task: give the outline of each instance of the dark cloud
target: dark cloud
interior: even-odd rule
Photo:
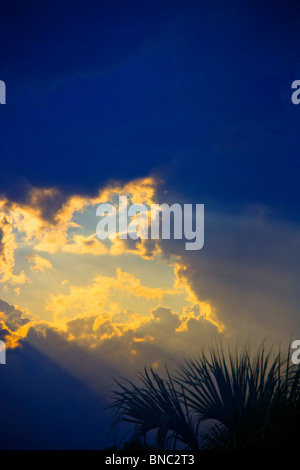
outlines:
[[[218,319],[222,321],[230,334],[240,335],[266,336],[287,339],[299,329],[299,291],[298,286],[300,259],[300,231],[298,226],[274,219],[270,215],[258,210],[245,211],[237,215],[215,214],[207,210],[205,217],[205,241],[202,250],[195,252],[185,251],[183,241],[161,242],[164,255],[180,254],[183,264],[188,267],[180,273],[189,283],[199,299],[209,302],[216,309]]]
[[[27,323],[31,321],[27,318],[25,318],[22,312],[2,299],[0,298],[0,319],[3,319],[10,330],[14,332],[20,328],[22,326],[27,324]],[[4,314],[2,318],[1,314]]]
[[[4,233],[2,228],[0,228],[0,258],[3,254],[4,250],[4,246],[3,239]]]
[[[101,395],[112,385],[114,376],[133,374],[136,369],[153,366],[158,367],[163,371],[165,363],[169,361],[180,360],[184,357],[187,345],[195,350],[208,342],[208,338],[212,338],[217,335],[217,329],[200,315],[193,317],[194,321],[189,320],[186,329],[178,332],[181,322],[178,314],[165,307],[158,307],[152,311],[151,316],[144,318],[144,322],[141,326],[122,329],[119,324],[126,326],[126,318],[131,312],[119,312],[111,321],[107,320],[98,327],[96,327],[97,316],[90,316],[73,320],[68,322],[66,332],[53,326],[41,323],[29,328],[25,338],[20,340],[20,348],[27,344],[54,362],[71,375]]]

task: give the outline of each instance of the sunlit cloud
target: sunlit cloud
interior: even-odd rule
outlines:
[[[66,197],[55,189],[32,189],[24,203],[19,203],[2,200],[0,205],[2,245],[1,255],[5,261],[1,267],[6,297],[12,305],[20,304],[17,323],[12,324],[12,318],[7,309],[3,313],[1,320],[8,347],[14,348],[28,340],[55,359],[58,353],[55,348],[80,348],[90,354],[98,354],[114,367],[142,366],[145,361],[156,368],[162,366],[165,358],[170,354],[177,355],[183,354],[188,345],[197,345],[210,335],[218,334],[226,330],[226,325],[220,321],[217,310],[210,299],[202,299],[190,281],[190,271],[189,259],[172,243],[173,250],[168,251],[160,240],[113,239],[102,242],[96,236],[96,208],[101,203],[115,203],[119,195],[126,195],[133,204],[160,204],[159,187],[161,182],[149,177],[124,184],[111,184],[92,197],[74,195]],[[73,360],[60,358],[75,375]],[[18,281],[25,284],[21,287],[9,287]],[[78,367],[84,376],[84,365]]]
[[[15,272],[15,250],[17,246],[15,236],[13,232],[12,222],[10,217],[0,212],[0,279],[3,283],[5,282],[9,282],[13,284],[24,284],[27,279],[22,269],[17,275]]]
[[[153,350],[168,349],[172,342],[178,343],[175,347],[180,350],[179,342],[190,332],[191,325],[199,325],[205,330],[207,325],[211,325],[213,331],[223,331],[224,325],[217,319],[217,313],[210,303],[199,299],[189,283],[186,273],[187,265],[183,263],[181,255],[164,253],[164,249],[159,240],[114,239],[102,242],[96,236],[96,208],[101,203],[107,202],[114,203],[121,194],[126,195],[133,204],[142,204],[149,206],[159,202],[157,190],[161,182],[149,177],[122,185],[112,184],[103,189],[94,197],[72,196],[65,197],[56,189],[32,189],[24,203],[19,203],[2,200],[0,207],[3,230],[3,246],[6,251],[5,283],[8,298],[15,304],[17,296],[24,312],[29,304],[35,312],[31,319],[14,331],[5,323],[11,338],[10,345],[15,347],[19,341],[32,335],[32,330],[44,335],[49,329],[61,334],[65,341],[74,342],[88,350],[98,348],[105,343],[119,340],[122,345],[124,357],[129,353],[131,363],[141,360],[142,349],[151,345]],[[152,274],[145,283],[135,272],[138,258],[146,263],[142,271],[144,278],[150,263],[155,262],[151,269]],[[11,291],[6,284],[16,282],[16,264],[26,284],[27,288]],[[96,259],[105,259],[105,264],[110,273],[98,273]],[[119,267],[123,256],[130,262],[130,269]],[[164,335],[169,336],[165,346],[161,344],[164,340]],[[160,359],[156,356],[152,363],[158,364]],[[174,312],[169,304],[177,305]]]
[[[53,268],[53,267],[50,261],[38,255],[28,255],[28,258],[31,265],[31,269],[36,272],[39,271],[43,272]]]
[[[177,290],[169,289],[163,289],[159,287],[152,288],[141,284],[141,280],[135,277],[133,274],[125,272],[118,268],[114,277],[98,275],[90,285],[78,286],[69,286],[69,294],[50,295],[46,305],[46,309],[54,313],[54,318],[60,318],[69,312],[72,315],[79,314],[85,316],[91,315],[105,309],[114,312],[120,308],[117,303],[112,302],[113,295],[118,297],[122,294],[127,294],[133,297],[140,298],[147,300],[159,300],[166,295],[175,295]]]
[[[183,311],[182,322],[180,326],[179,331],[184,331],[187,327],[188,322],[192,319],[196,319],[200,316],[211,323],[216,326],[219,332],[223,331],[225,327],[223,323],[218,320],[217,315],[215,310],[209,302],[199,300],[195,292],[189,283],[187,276],[188,267],[182,263],[177,262],[174,268],[174,272],[176,276],[176,281],[174,287],[178,289],[183,289],[186,294],[186,299],[191,305],[184,307]]]
[[[5,341],[7,348],[15,348],[19,346],[20,340],[26,337],[28,330],[31,325],[30,319],[26,317],[22,311],[16,306],[11,305],[7,302],[0,298],[0,335]]]

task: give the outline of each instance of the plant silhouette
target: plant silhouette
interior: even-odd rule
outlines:
[[[191,357],[179,365],[176,372],[171,375],[166,368],[166,378],[161,377],[151,369],[146,368],[138,374],[138,384],[128,380],[115,380],[117,386],[113,393],[112,401],[109,407],[113,413],[113,428],[122,421],[133,424],[131,441],[147,447],[147,438],[150,434],[155,449],[168,450],[183,448],[194,450],[281,450],[297,448],[300,419],[300,368],[290,364],[289,352],[283,355],[280,351],[274,355],[271,347],[268,351],[263,344],[255,354],[251,354],[250,345],[225,349],[219,344],[210,348],[208,353],[203,352],[197,357]]]

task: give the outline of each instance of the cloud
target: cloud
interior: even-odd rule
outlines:
[[[103,189],[93,198],[74,195],[64,198],[56,189],[32,189],[24,203],[2,201],[1,206],[3,217],[9,219],[10,234],[14,243],[11,250],[14,257],[19,245],[39,253],[75,255],[133,255],[149,261],[161,255],[161,261],[170,265],[174,272],[174,283],[172,287],[159,287],[160,278],[157,279],[158,285],[150,286],[142,282],[139,276],[117,266],[114,275],[97,274],[89,283],[72,283],[64,277],[63,292],[48,293],[46,289],[46,310],[53,314],[53,321],[34,320],[20,328],[15,335],[16,339],[33,337],[33,330],[39,337],[55,331],[60,337],[69,342],[74,342],[87,350],[109,348],[115,343],[124,360],[128,356],[132,364],[143,360],[142,351],[147,349],[153,351],[153,363],[158,364],[159,359],[156,353],[161,352],[164,356],[174,339],[177,350],[181,350],[178,339],[186,336],[193,319],[198,324],[211,324],[213,331],[220,331],[223,327],[209,303],[199,298],[183,274],[186,269],[179,254],[170,255],[163,252],[163,246],[159,240],[113,240],[105,245],[95,238],[95,233],[88,234],[81,221],[87,215],[94,214],[98,203],[112,201],[120,194],[128,195],[133,203],[150,205],[157,202],[158,189],[161,182],[152,178],[145,178],[121,185],[112,184]],[[53,268],[52,262],[39,254],[35,253],[27,255],[32,271],[43,272]],[[185,306],[176,313],[167,306],[168,300],[177,296]],[[164,335],[169,338],[164,346]],[[6,240],[6,250],[9,245]]]
[[[299,329],[299,296],[298,281],[300,274],[300,230],[298,226],[284,221],[272,220],[268,214],[254,209],[237,215],[205,213],[205,243],[202,250],[192,253],[184,250],[179,242],[172,242],[159,244],[165,257],[172,257],[175,253],[180,256],[181,266],[178,270],[180,281],[187,284],[186,288],[194,293],[198,299],[208,303],[212,311],[212,318],[225,326],[225,335],[283,338],[288,338]]]
[[[122,185],[115,184],[103,189],[93,199],[74,195],[62,201],[55,192],[34,191],[27,205],[2,203],[2,253],[6,250],[6,280],[15,274],[15,252],[19,243],[32,251],[71,256],[100,255],[112,255],[116,261],[109,265],[110,274],[92,274],[87,282],[77,277],[73,283],[67,277],[68,273],[63,273],[64,284],[55,285],[55,291],[45,290],[46,310],[54,315],[51,321],[31,321],[30,325],[37,334],[44,336],[48,330],[56,333],[67,342],[76,344],[85,350],[109,354],[112,364],[118,364],[117,357],[120,353],[122,366],[142,363],[146,360],[158,364],[172,353],[176,357],[216,334],[227,336],[286,336],[294,332],[298,323],[299,298],[298,293],[300,232],[296,225],[270,219],[268,211],[255,207],[240,214],[219,214],[205,211],[205,243],[203,249],[197,252],[185,251],[183,240],[113,240],[104,245],[96,239],[94,231],[88,234],[84,223],[95,214],[95,208],[99,202],[113,201],[117,194],[131,194],[131,202],[148,204],[166,202],[170,204],[173,197],[180,203],[179,195],[163,192],[159,182],[146,178]],[[130,269],[118,267],[118,256],[124,254],[158,263],[152,273],[152,281],[161,263],[168,265],[175,277],[168,287],[160,286],[161,278],[157,275],[157,284],[151,285],[134,272],[135,264],[130,264]],[[33,269],[41,271],[53,267],[51,262],[39,254],[32,254],[29,259]],[[18,333],[21,338],[27,337],[29,325],[25,324]],[[48,218],[44,216],[46,209],[52,214]],[[7,331],[13,332],[6,322]],[[53,197],[53,211],[50,208]]]
[[[11,305],[7,302],[0,298],[0,314],[1,318],[5,321],[7,325],[12,331],[16,331],[22,326],[27,324],[30,321],[27,317],[26,319],[21,311],[21,310]]]
[[[23,242],[30,243],[34,251],[52,254],[59,252],[78,254],[90,254],[99,255],[108,253],[116,255],[126,252],[135,253],[147,257],[153,257],[157,244],[150,241],[140,241],[132,243],[115,239],[108,247],[95,238],[96,221],[96,208],[100,203],[112,201],[118,195],[124,194],[131,198],[133,204],[149,204],[153,203],[157,184],[160,182],[150,177],[136,180],[123,185],[111,184],[100,190],[95,197],[87,197],[76,195],[64,196],[62,192],[55,188],[31,188],[23,202],[12,202],[5,198],[0,201],[1,226],[3,233],[1,237],[6,243],[6,249],[9,253],[10,264],[13,264],[13,254],[16,247],[15,236],[12,232],[13,228]],[[82,229],[81,225],[73,220],[74,216],[82,213],[89,208],[93,210],[95,219],[92,233],[83,235],[71,232],[72,229]]]
[[[7,348],[14,348],[18,347],[22,338],[26,337],[30,323],[30,319],[26,317],[22,311],[18,307],[11,305],[7,302],[0,298],[0,339],[5,340]]]
[[[205,343],[209,335],[217,335],[217,328],[205,320],[201,313],[188,321],[185,328],[180,328],[182,321],[181,315],[167,307],[158,306],[145,315],[129,310],[83,316],[72,319],[66,322],[64,327],[60,328],[57,322],[43,322],[27,318],[20,310],[1,299],[0,308],[1,336],[5,341],[8,349],[15,349],[29,344],[59,365],[69,373],[96,391],[112,383],[111,376],[130,374],[146,365],[163,370],[165,362],[179,360],[184,357],[187,344],[191,349]]]
[[[53,269],[53,267],[50,261],[38,255],[29,255],[28,257],[29,261],[31,264],[31,269],[36,272],[39,271],[43,272],[50,269]]]
[[[69,286],[69,294],[50,295],[46,305],[46,309],[53,312],[55,318],[58,319],[69,312],[73,315],[79,314],[82,316],[92,315],[98,312],[107,310],[111,313],[116,313],[119,309],[118,303],[114,303],[114,298],[118,299],[119,294],[126,294],[135,298],[142,298],[149,301],[161,300],[166,295],[177,295],[176,289],[165,289],[158,287],[149,287],[141,284],[141,280],[132,274],[117,268],[115,277],[111,276],[98,275],[90,285],[78,286]]]
[[[0,204],[0,279],[3,283],[5,282],[9,282],[13,284],[24,284],[27,280],[23,270],[19,274],[15,274],[14,270],[15,266],[15,255],[16,243],[15,236],[13,232],[12,222],[10,217],[2,213],[1,212],[1,201]]]
[[[78,378],[94,390],[98,391],[104,386],[112,385],[112,376],[134,374],[134,370],[149,366],[158,368],[163,372],[165,363],[171,361],[170,367],[174,366],[176,361],[183,360],[187,352],[187,345],[189,352],[198,351],[213,338],[218,334],[217,328],[201,317],[191,319],[184,331],[178,331],[181,324],[180,315],[165,307],[157,307],[151,311],[149,316],[142,321],[135,312],[127,311],[117,313],[112,317],[107,316],[105,320],[100,316],[93,316],[77,318],[68,322],[64,330],[45,324],[43,328],[33,326],[28,329],[26,338],[21,341],[30,344],[57,363],[72,375]]]

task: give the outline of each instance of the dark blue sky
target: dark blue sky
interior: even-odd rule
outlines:
[[[1,145],[0,180],[1,190],[12,198],[22,198],[28,183],[40,186],[58,186],[67,192],[91,193],[109,179],[130,179],[156,171],[166,179],[168,185],[204,203],[234,209],[244,204],[258,203],[270,206],[276,215],[295,219],[299,202],[298,180],[300,144],[299,140],[300,110],[291,103],[291,82],[300,78],[298,11],[297,2],[179,1],[141,2],[99,1],[80,2],[63,0],[59,2],[2,2],[0,23],[1,39],[0,77],[7,84],[7,105],[1,107],[0,121]]]
[[[113,439],[109,429],[108,411],[104,411],[107,405],[104,401],[99,399],[99,394],[93,393],[59,366],[27,343],[24,343],[22,348],[7,351],[8,366],[0,366],[0,389],[1,411],[0,450],[45,449],[103,449],[112,444]]]

